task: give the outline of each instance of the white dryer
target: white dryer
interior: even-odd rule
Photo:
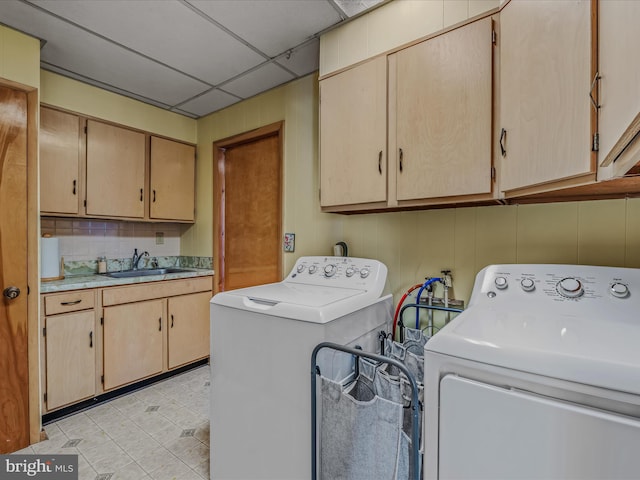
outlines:
[[[640,477],[640,269],[565,265],[494,265],[483,269],[477,276],[468,308],[431,339],[425,348],[425,479],[627,479]]]
[[[311,380],[310,363],[312,351],[317,344],[327,341],[351,346],[360,345],[364,350],[379,351],[379,331],[389,331],[393,310],[392,296],[386,293],[387,267],[375,260],[346,257],[326,257],[316,256],[299,258],[293,269],[282,282],[219,293],[211,299],[211,479],[299,480],[310,477],[311,465],[310,445],[311,397],[310,388]],[[317,359],[323,374],[339,380],[351,373],[352,359],[341,352],[333,352]]]

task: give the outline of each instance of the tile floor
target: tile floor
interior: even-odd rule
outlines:
[[[46,425],[45,430],[49,439],[15,453],[36,454],[43,453],[78,454],[79,468],[79,480],[192,480],[209,479],[209,401],[210,367],[205,365],[81,412]]]

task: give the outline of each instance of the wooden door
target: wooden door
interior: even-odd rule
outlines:
[[[334,76],[320,81],[320,160],[321,206],[351,205],[374,202],[385,202],[387,198],[387,152],[386,146],[387,124],[387,61],[384,55]]]
[[[11,294],[6,289],[14,287],[21,293],[12,300],[3,294],[0,301],[0,370],[1,374],[0,389],[0,453],[9,453],[29,446],[29,377],[27,299],[27,153],[27,94],[0,86],[0,292]]]
[[[150,147],[150,183],[151,187],[150,212],[150,218],[168,220],[193,221],[195,213],[195,150],[194,146],[152,136]]]
[[[281,277],[281,128],[282,124],[276,124],[214,145],[214,151],[219,152],[217,197],[219,208],[219,264],[216,270],[221,272],[218,286],[219,290],[227,290],[280,281]]]
[[[390,75],[395,75],[393,94],[395,99],[395,129],[397,149],[394,155],[397,159],[397,197],[398,201],[487,193],[491,193],[492,71],[492,22],[489,17],[399,51],[389,63],[396,68],[390,70]]]
[[[104,389],[107,390],[136,381],[161,372],[163,368],[163,337],[164,333],[163,318],[164,300],[152,300],[108,307],[104,307],[103,353],[104,357]]]
[[[87,123],[87,202],[86,211],[88,215],[101,215],[115,217],[144,218],[145,156],[145,135],[142,133],[90,120]]]
[[[203,292],[194,294],[168,298],[168,365],[170,369],[208,356],[210,351],[210,329],[209,312],[211,292]]]
[[[52,316],[46,318],[46,374],[47,396],[47,409],[51,410],[95,395],[95,337],[94,333],[95,315],[93,310]]]
[[[78,116],[48,108],[42,107],[40,113],[40,212],[50,213],[78,214],[79,210],[80,186],[80,120]]]
[[[577,177],[596,172],[591,157],[591,126],[589,93],[591,85],[591,2],[587,0],[542,2],[537,0],[518,0],[506,5],[500,15],[500,91],[501,125],[506,132],[503,142],[506,151],[501,168],[501,186],[507,197],[511,190]]]

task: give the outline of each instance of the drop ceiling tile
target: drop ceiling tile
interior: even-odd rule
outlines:
[[[241,101],[241,99],[218,89],[212,89],[212,90],[179,105],[176,109],[188,112],[199,117]]]
[[[314,71],[318,70],[319,60],[319,39],[315,39],[307,44],[292,51],[290,55],[285,54],[277,58],[277,63],[281,65],[299,76],[304,76]]]
[[[41,60],[52,67],[71,72],[83,77],[98,80],[102,83],[132,94],[151,99],[164,104],[173,105],[192,97],[210,88],[208,85],[129,51],[118,47],[114,44],[21,2],[3,0],[2,21],[22,31],[48,41],[41,50]]]
[[[215,0],[188,0],[188,2],[269,56],[273,57],[308,40],[313,34],[321,31],[341,21],[340,16],[327,0],[272,0],[268,1],[260,0]],[[237,8],[240,3],[242,8]]]
[[[76,0],[33,0],[35,4],[131,49],[213,85],[233,77],[263,62],[263,57],[183,3],[175,1],[154,1],[151,9],[149,0],[108,0],[80,2]]]
[[[295,78],[294,76],[274,63],[268,63],[222,86],[225,91],[243,98],[248,98],[258,93],[265,91]]]

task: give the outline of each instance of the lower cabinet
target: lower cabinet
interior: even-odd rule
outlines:
[[[48,413],[92,398],[107,392],[207,358],[210,351],[209,305],[213,280],[211,276],[200,277],[46,294],[41,295],[41,328],[42,389],[44,393],[42,413]]]
[[[209,301],[211,297],[211,291],[168,298],[168,319],[169,325],[167,329],[168,333],[168,368],[172,369],[208,356],[210,349]]]
[[[93,310],[88,310],[75,313],[69,313],[46,317],[45,349],[46,373],[46,410],[52,410],[91,397],[95,394],[96,365],[95,358],[95,315]]]
[[[108,390],[163,372],[163,311],[165,299],[161,299],[108,307],[104,307],[103,320],[104,389]]]

